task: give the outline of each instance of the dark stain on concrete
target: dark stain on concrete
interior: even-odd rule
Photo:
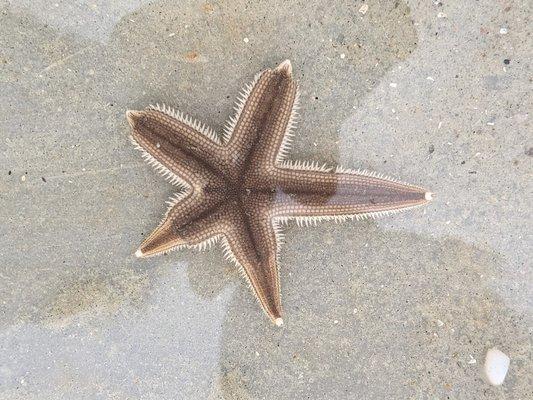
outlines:
[[[124,311],[135,313],[144,308],[144,303],[152,285],[153,276],[145,272],[140,272],[129,269],[124,269],[113,272],[96,270],[89,270],[78,275],[63,279],[58,286],[49,288],[40,298],[36,299],[31,312],[21,316],[19,322],[29,322],[41,324],[52,327],[64,327],[75,321],[81,321],[85,323],[98,316],[109,317]]]

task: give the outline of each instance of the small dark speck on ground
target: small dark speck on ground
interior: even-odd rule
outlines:
[[[525,150],[525,154],[528,156],[533,156],[533,147],[529,147],[529,148]]]
[[[433,144],[432,143],[429,147],[429,152],[430,154],[434,152],[435,150],[435,148]]]
[[[41,177],[42,181],[46,183],[47,182],[45,178],[43,177]]]
[[[8,175],[11,175],[12,173],[12,172],[10,169],[8,172]]]
[[[503,60],[504,64],[509,65],[511,61],[510,59],[505,59]]]

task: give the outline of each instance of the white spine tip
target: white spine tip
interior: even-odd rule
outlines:
[[[135,252],[135,256],[139,258],[143,257],[143,251],[142,253],[141,249],[139,249]]]
[[[276,318],[274,321],[275,325],[278,326],[282,326],[283,324],[283,319],[281,318]]]
[[[487,353],[484,366],[484,372],[487,379],[489,383],[496,386],[503,384],[505,378],[510,364],[510,359],[507,355],[496,348],[490,348]]]
[[[292,66],[291,61],[287,59],[288,60],[283,61],[276,69],[279,71],[285,70],[289,75],[292,73]]]
[[[425,200],[430,201],[433,199],[433,193],[429,192],[426,192],[425,195]]]

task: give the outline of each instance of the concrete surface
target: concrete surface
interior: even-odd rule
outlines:
[[[531,225],[533,140],[531,134],[531,37],[526,25],[532,4],[527,1],[343,1],[310,3],[306,1],[90,1],[0,0],[0,399],[527,399],[532,389],[531,329],[532,315]],[[172,187],[141,160],[129,141],[124,110],[162,101],[198,117],[220,131],[241,87],[261,69],[290,57],[301,85],[302,112],[293,153],[295,158],[323,160],[382,172],[435,190],[438,198],[428,207],[381,220],[304,228],[289,226],[280,264],[286,324],[281,330],[269,323],[233,267],[224,261],[219,248],[203,253],[188,251],[137,261],[133,254],[143,237],[157,225]],[[503,386],[492,387],[481,378],[484,355],[491,346],[501,349],[512,361]]]

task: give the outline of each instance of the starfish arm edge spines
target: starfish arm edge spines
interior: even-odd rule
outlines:
[[[226,236],[222,234],[222,240],[220,241],[223,253],[224,258],[228,261],[232,263],[238,268],[239,272],[245,279],[249,288],[254,292],[254,296],[257,297],[254,290],[250,279],[241,263],[240,263],[232,250],[228,240]]]
[[[299,115],[298,111],[300,107],[300,92],[298,88],[297,88],[290,116],[285,131],[284,135],[279,147],[277,155],[275,161],[276,164],[281,164],[286,158],[289,154],[291,149],[293,140],[295,135],[294,132],[297,126]]]
[[[329,166],[325,163],[321,164],[317,161],[298,160],[286,159],[288,160],[283,160],[277,163],[276,167],[283,169],[287,169],[295,171],[305,171],[320,172],[324,172],[328,173],[333,171],[333,167]]]
[[[182,190],[186,190],[192,186],[184,179],[173,172],[158,160],[145,149],[136,141],[134,137],[130,135],[130,140],[133,144],[135,149],[141,152],[141,156],[147,164],[154,168],[157,172],[163,176],[166,181],[179,188]]]
[[[396,214],[423,206],[426,203],[421,203],[414,205],[396,209],[350,214],[328,215],[283,215],[274,217],[274,219],[283,225],[287,225],[293,221],[300,227],[317,226],[318,223],[332,221],[336,223],[340,223],[352,220],[360,221],[368,219],[376,219]]]
[[[278,278],[280,271],[280,262],[281,248],[285,243],[285,235],[283,232],[283,224],[278,221],[274,218],[270,218],[270,222],[274,231],[276,246],[276,251],[275,255],[276,261],[276,265],[278,272]],[[282,297],[282,293],[280,291],[280,298]]]
[[[224,126],[222,134],[222,141],[225,145],[230,141],[233,135],[234,130],[238,121],[243,111],[247,101],[253,89],[259,80],[264,71],[263,71],[256,74],[251,82],[247,83],[241,90],[237,96],[234,107],[234,113],[229,117]]]
[[[221,234],[219,234],[210,237],[198,243],[182,245],[181,248],[183,248],[195,250],[200,251],[204,251],[211,248],[214,245],[220,240]]]
[[[147,110],[155,110],[163,113],[173,118],[202,134],[213,142],[218,145],[222,145],[219,135],[213,129],[202,122],[179,110],[173,108],[164,104],[160,105],[157,102],[155,105],[151,104],[147,107]]]
[[[397,178],[382,173],[369,170],[365,169],[357,169],[347,168],[337,165],[335,168],[335,173],[344,174],[365,176],[368,177],[377,178],[386,181],[408,186],[417,189],[423,189],[422,187],[408,183]]]
[[[162,224],[164,221],[168,216],[171,211],[178,203],[182,201],[188,196],[191,194],[192,188],[188,188],[190,189],[187,189],[176,192],[169,197],[169,199],[165,202],[168,206],[168,207],[160,224]]]
[[[294,171],[303,171],[333,173],[338,174],[357,175],[361,176],[381,179],[381,180],[408,186],[414,189],[423,189],[422,187],[408,183],[399,179],[382,173],[364,169],[358,169],[346,168],[338,165],[336,166],[332,166],[325,163],[321,163],[318,161],[313,161],[294,159],[281,159],[277,161],[275,166],[280,169],[286,169]]]

